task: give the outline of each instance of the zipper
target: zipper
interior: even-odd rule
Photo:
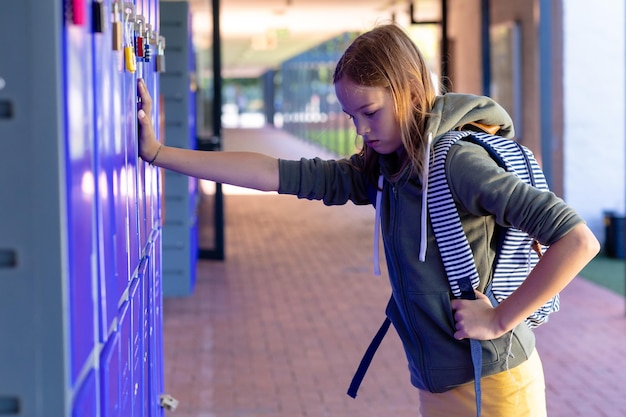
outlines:
[[[390,236],[393,241],[393,246],[395,249],[393,253],[393,260],[395,265],[397,286],[402,305],[398,305],[401,315],[405,317],[407,329],[411,335],[416,340],[417,346],[416,352],[418,356],[412,358],[419,366],[419,371],[422,372],[422,379],[426,385],[430,388],[432,387],[431,375],[425,369],[423,341],[421,339],[418,329],[416,329],[412,319],[408,313],[410,304],[407,294],[404,274],[404,270],[401,266],[402,264],[397,256],[399,245],[399,233],[397,233],[399,227],[399,205],[398,188],[396,184],[391,184],[393,196],[393,209],[390,205],[390,211],[389,216],[393,215],[389,222]]]

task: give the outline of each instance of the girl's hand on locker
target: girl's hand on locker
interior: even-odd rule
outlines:
[[[152,163],[161,147],[161,143],[157,140],[155,130],[150,116],[152,111],[152,99],[143,80],[139,78],[138,83],[138,94],[141,99],[141,107],[138,111],[138,120],[140,125],[139,132],[139,155],[144,161]]]

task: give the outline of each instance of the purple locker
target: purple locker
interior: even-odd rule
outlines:
[[[113,68],[113,73],[111,85],[112,95],[112,106],[114,110],[112,116],[112,127],[114,146],[113,179],[114,185],[115,223],[116,275],[116,293],[118,306],[122,294],[127,290],[131,278],[129,240],[129,225],[131,221],[129,216],[128,179],[128,170],[126,160],[125,131],[123,107],[124,97],[123,90],[125,73],[123,55],[121,51],[116,51],[112,54]]]
[[[94,166],[93,91],[91,55],[92,51],[90,29],[87,25],[67,24],[64,31],[65,91],[66,131],[66,174],[68,215],[67,222],[69,265],[69,277],[71,384],[75,383],[77,377],[96,344],[95,338],[93,288],[97,278],[97,272],[94,268],[97,251],[95,245],[95,181]],[[86,21],[90,20],[88,7]]]
[[[148,55],[144,60],[144,78],[147,85],[150,89],[153,99],[152,120],[159,120],[159,110],[158,77],[155,71],[156,45],[148,45],[150,51]],[[149,173],[146,177],[146,198],[148,201],[146,205],[147,210],[146,215],[147,222],[150,230],[158,228],[158,219],[157,202],[158,192],[157,183],[158,169],[151,167]],[[147,36],[156,42],[156,37],[155,33],[158,29],[158,24],[155,11],[158,9],[156,1],[147,1],[145,6],[144,13],[146,17],[146,23],[151,29],[150,33]],[[160,140],[160,133],[157,128],[157,135]],[[149,44],[151,39],[147,39]]]
[[[150,167],[149,174],[146,178],[146,189],[148,194],[147,197],[150,201],[148,205],[147,220],[152,230],[156,229],[160,230],[161,226],[161,194],[162,196],[161,181],[162,171],[156,167]],[[158,92],[158,80],[156,76],[156,73],[152,72],[151,80],[151,89],[155,98],[153,108],[153,120],[159,120],[159,116],[160,106]],[[149,63],[148,67],[154,68],[153,63]],[[160,132],[156,130],[160,140]]]
[[[149,192],[146,187],[148,179],[150,167],[144,161],[137,161],[137,168],[138,182],[137,195],[139,230],[139,243],[142,255],[152,229],[148,216],[148,206],[150,202],[148,198]],[[146,80],[146,85],[150,90],[151,94],[154,98],[154,91],[151,90],[149,80],[145,78],[150,75],[145,62],[146,50],[149,49],[149,40],[146,35],[146,31],[148,22],[148,18],[145,14],[148,10],[142,1],[138,1],[136,7],[137,11],[136,22],[135,42],[137,53],[137,78]]]
[[[142,286],[142,311],[141,315],[142,323],[142,335],[143,349],[142,353],[141,364],[143,371],[143,391],[142,395],[144,400],[143,404],[144,414],[149,417],[152,403],[157,397],[152,397],[150,387],[150,371],[149,367],[150,363],[151,349],[150,336],[153,330],[151,317],[152,315],[153,301],[151,296],[153,283],[153,276],[151,262],[152,245],[149,243],[146,247],[145,267],[143,269],[144,276],[143,277],[144,284]]]
[[[152,276],[151,296],[152,302],[152,310],[150,315],[150,319],[152,323],[152,331],[149,338],[150,348],[149,366],[150,368],[150,390],[153,397],[158,398],[160,394],[164,392],[163,357],[163,343],[162,291],[161,286],[162,282],[161,267],[161,233],[157,233],[151,248],[152,253],[150,269]],[[161,417],[165,414],[162,408],[155,404],[152,406],[152,417]]]
[[[130,273],[132,275],[135,269],[139,264],[141,248],[139,244],[139,235],[140,231],[139,227],[138,176],[137,170],[138,160],[137,137],[137,100],[136,85],[137,81],[136,72],[131,72],[127,70],[122,70],[122,105],[120,110],[123,115],[122,123],[123,139],[126,155],[125,167],[126,193],[128,201],[128,221],[127,225],[128,231],[128,246]],[[124,26],[124,39],[132,39],[134,32],[134,27],[131,23]]]
[[[143,256],[146,243],[147,243],[149,234],[152,228],[148,229],[147,212],[147,207],[148,202],[146,198],[146,173],[150,168],[143,162],[139,159],[137,166],[137,179],[138,183],[137,192],[137,208],[139,240],[138,244],[140,249],[141,256]]]
[[[124,417],[128,416],[132,416],[132,390],[133,390],[131,366],[131,342],[132,338],[131,323],[132,318],[130,314],[130,302],[123,303],[120,309],[119,318],[120,352],[120,372],[119,376],[120,392],[120,416]]]
[[[101,417],[124,417],[119,415],[120,409],[120,340],[118,331],[114,331],[105,345],[101,353],[100,360],[100,384],[101,398],[100,403]]]
[[[132,378],[133,392],[132,390],[133,417],[138,417],[143,416],[143,374],[142,370],[143,360],[143,339],[142,320],[141,315],[143,303],[142,297],[143,293],[144,280],[141,271],[136,278],[132,281],[130,289],[130,296],[132,320],[131,329],[131,350]],[[146,263],[143,259],[140,265],[140,271]]]
[[[98,175],[96,182],[96,207],[97,219],[100,310],[100,341],[104,342],[110,330],[116,316],[121,293],[117,285],[116,254],[116,211],[117,197],[115,184],[116,180],[116,164],[114,107],[110,104],[114,102],[115,89],[110,88],[114,83],[114,56],[111,41],[111,26],[110,21],[101,31],[94,33],[93,40],[94,82],[94,109],[96,153],[96,164]],[[108,2],[102,3],[108,8]]]
[[[155,217],[157,213],[155,209],[155,201],[157,197],[156,190],[156,177],[158,174],[157,168],[153,167],[147,167],[145,173],[145,186],[146,208],[146,225],[149,235],[157,226]]]
[[[93,368],[88,374],[75,396],[72,411],[72,417],[84,417],[97,416],[98,414],[97,403],[98,405],[97,395],[96,374]]]

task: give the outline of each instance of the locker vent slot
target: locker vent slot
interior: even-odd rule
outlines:
[[[16,415],[20,413],[19,398],[15,397],[5,396],[0,396],[0,416],[11,415]]]
[[[4,100],[0,99],[0,119],[11,119],[13,116],[13,107],[11,102],[7,100]]]
[[[13,268],[17,266],[17,255],[15,250],[5,249],[0,249],[0,268]],[[0,411],[2,411],[2,401],[4,397],[0,397]]]

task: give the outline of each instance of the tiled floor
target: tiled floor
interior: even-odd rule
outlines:
[[[274,194],[241,193],[236,189],[226,189],[226,261],[199,261],[196,292],[188,298],[168,298],[164,300],[165,390],[180,401],[177,412],[167,414],[176,417],[418,417],[419,409],[416,392],[409,382],[405,359],[397,335],[391,330],[378,351],[356,399],[349,398],[345,392],[363,352],[383,319],[389,288],[385,277],[375,277],[372,272],[372,253],[373,208],[349,205],[329,208],[322,204]],[[625,299],[578,278],[562,294],[562,310],[537,331],[538,347],[545,369],[550,417],[617,417],[626,415],[626,322]],[[286,158],[314,155],[317,151],[280,131],[262,130],[226,130],[225,150],[256,150]]]

